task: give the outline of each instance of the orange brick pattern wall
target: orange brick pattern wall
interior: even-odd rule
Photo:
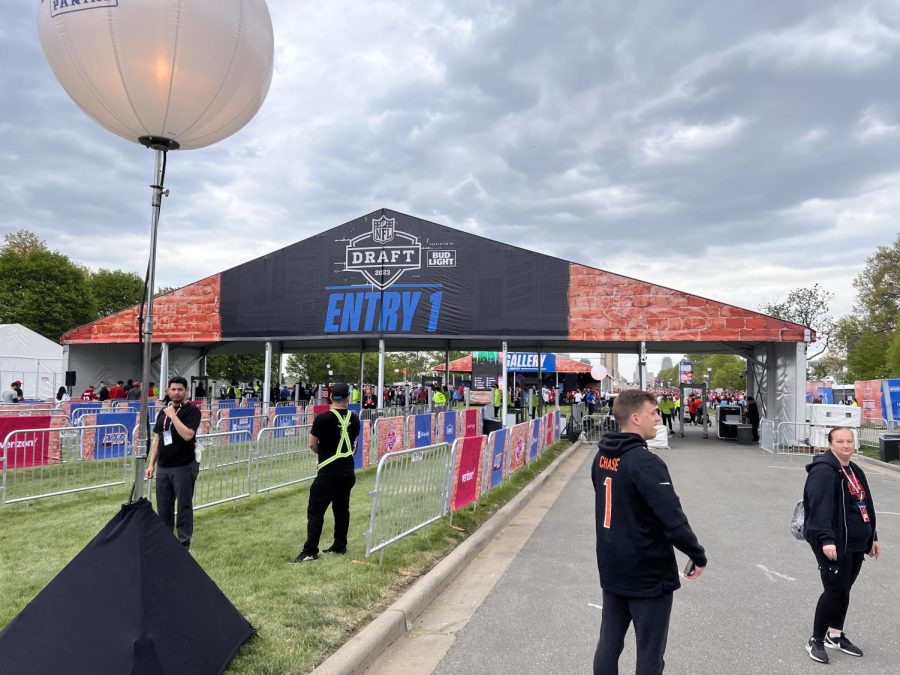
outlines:
[[[574,264],[570,266],[569,303],[569,339],[581,341],[752,341],[791,342],[803,341],[805,328],[755,312],[600,270]]]
[[[220,276],[214,275],[155,299],[153,307],[154,321],[153,342],[192,342],[215,341],[221,339],[220,300]],[[61,344],[106,343],[137,343],[137,322],[138,306],[129,309],[72,330],[62,336]]]

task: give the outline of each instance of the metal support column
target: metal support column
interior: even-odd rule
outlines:
[[[162,400],[166,394],[168,384],[169,372],[169,343],[161,343],[160,348],[160,381],[157,388],[158,394],[157,398]],[[143,383],[146,385],[149,383]]]
[[[273,350],[271,342],[267,341],[265,344],[265,367],[263,391],[262,404],[262,409],[263,415],[268,415],[268,411],[270,402],[271,382],[271,371]]]
[[[508,374],[508,363],[507,354],[508,346],[506,341],[502,341],[502,364],[501,371],[502,375],[501,384],[501,406],[500,417],[502,426],[506,426],[506,412],[508,408],[508,386],[507,382]]]
[[[377,389],[377,409],[383,409],[384,405],[384,377],[385,355],[385,342],[383,338],[379,338],[378,347],[379,351],[378,356],[378,366]]]

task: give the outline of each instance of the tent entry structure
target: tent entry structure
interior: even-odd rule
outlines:
[[[5,387],[11,382],[18,380],[23,383],[23,392],[27,399],[47,399],[54,396],[59,386],[64,386],[62,367],[64,347],[20,324],[0,324],[0,387]]]

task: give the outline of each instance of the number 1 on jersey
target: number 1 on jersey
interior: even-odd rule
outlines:
[[[605,498],[605,510],[603,526],[604,528],[609,529],[611,524],[612,490],[612,478],[607,476],[604,480]]]

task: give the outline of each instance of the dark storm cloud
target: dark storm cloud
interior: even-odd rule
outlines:
[[[900,14],[897,3],[819,2],[764,3],[588,2],[328,3],[313,10],[285,0],[270,1],[276,35],[276,71],[268,98],[258,116],[233,138],[207,149],[170,155],[168,183],[173,190],[163,209],[163,233],[181,235],[192,266],[160,269],[160,284],[179,285],[242,262],[384,205],[519,245],[754,308],[796,286],[821,281],[838,294],[836,309],[849,311],[853,295],[850,282],[876,244],[893,240],[897,229],[892,216],[900,205],[900,99],[895,86],[900,50]],[[0,9],[0,36],[8,53],[0,70],[0,85],[11,94],[0,122],[4,131],[1,232],[27,227],[92,266],[109,266],[107,254],[77,237],[107,240],[111,231],[137,243],[146,239],[152,156],[143,148],[114,137],[81,114],[54,80],[38,44],[33,17],[10,5]],[[145,244],[120,254],[122,266],[142,272]],[[699,273],[684,274],[685,260]]]

